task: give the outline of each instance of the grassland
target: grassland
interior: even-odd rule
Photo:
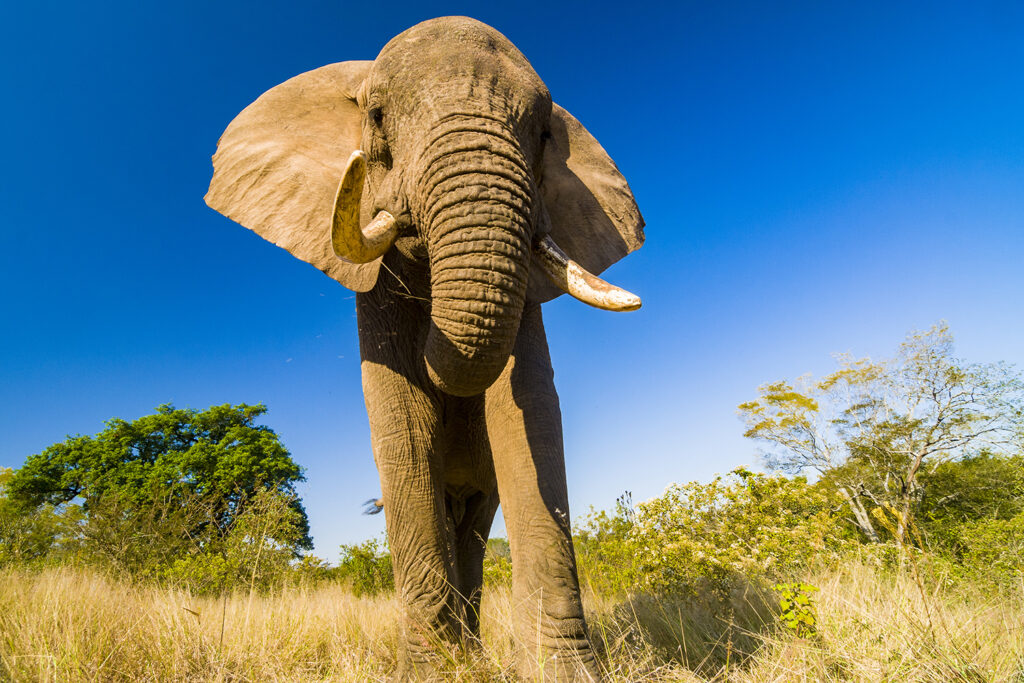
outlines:
[[[60,567],[33,572],[11,569],[0,572],[0,678],[23,681],[384,681],[394,665],[400,615],[394,597],[357,598],[340,585],[294,586],[267,594],[236,593],[224,599],[195,597],[186,592],[123,581],[90,570]],[[751,590],[736,593],[729,605],[678,604],[642,598],[614,600],[589,593],[586,601],[595,643],[602,652],[609,681],[734,681],[738,682],[843,681],[1024,681],[1024,605],[1021,588],[999,593],[943,584],[926,586],[912,575],[877,574],[869,565],[855,563],[807,579],[821,590],[816,594],[817,632],[802,638],[780,626],[770,595]],[[455,681],[511,681],[514,644],[507,617],[514,607],[508,591],[496,587],[485,594],[482,617],[484,646],[473,653],[448,653],[448,679]]]

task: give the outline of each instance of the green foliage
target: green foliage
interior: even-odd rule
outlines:
[[[239,586],[246,586],[250,591],[267,589],[281,585],[293,577],[292,562],[295,556],[295,548],[301,541],[302,528],[292,498],[277,491],[264,489],[256,492],[251,498],[240,500],[230,525],[220,537],[200,546],[192,546],[178,558],[156,565],[155,573],[162,579],[188,586],[193,593],[218,593]]]
[[[483,578],[485,586],[511,586],[512,576],[512,569],[510,547],[508,541],[503,538],[491,538],[487,541],[483,564]]]
[[[92,496],[88,506],[72,504],[62,506],[62,515],[68,518],[75,517],[79,520],[68,540],[73,546],[75,559],[89,564],[107,566],[139,576],[150,576],[177,558],[211,544],[217,539],[208,533],[200,535],[198,529],[212,530],[217,528],[208,523],[212,505],[194,496],[155,493],[148,502],[139,502],[136,496],[126,496],[117,491],[110,490],[102,494]]]
[[[97,501],[112,495],[121,505],[135,508],[150,505],[159,497],[185,498],[192,497],[220,502],[209,521],[222,528],[229,526],[239,501],[269,487],[285,494],[294,494],[294,483],[304,480],[301,471],[272,429],[254,422],[267,411],[263,405],[227,404],[200,411],[159,406],[156,413],[130,422],[117,418],[107,421],[107,428],[95,436],[74,436],[47,448],[42,453],[30,456],[9,482],[9,496],[27,506],[60,505],[82,497],[85,512]],[[305,525],[302,547],[310,547],[306,517],[297,498],[294,503]]]
[[[589,585],[594,592],[606,595],[623,595],[633,592],[637,586],[636,582],[639,569],[636,551],[637,539],[633,536],[637,518],[630,491],[617,498],[614,512],[592,511],[574,531],[574,543],[580,580]]]
[[[309,554],[308,553],[292,564],[292,576],[293,582],[302,585],[315,585],[330,581],[333,575],[333,571],[328,561],[322,558]]]
[[[819,589],[812,585],[800,582],[774,584],[773,588],[779,595],[779,618],[784,627],[792,631],[799,637],[804,637],[816,633],[817,621],[816,609],[813,601],[813,594]]]
[[[349,586],[356,596],[373,595],[394,590],[394,578],[391,557],[386,544],[376,539],[370,539],[359,544],[349,545],[341,545],[340,561],[333,573],[338,580]]]
[[[272,567],[285,565],[310,546],[308,519],[293,486],[304,477],[272,429],[254,423],[267,409],[243,404],[215,406],[201,412],[161,406],[156,413],[130,422],[114,418],[99,435],[71,437],[29,457],[18,471],[4,475],[0,500],[0,533],[4,539],[0,560],[51,555],[110,566],[136,575],[186,581],[202,586],[231,584],[244,563],[250,585],[263,584]]]
[[[959,530],[961,551],[959,560],[976,576],[980,576],[1001,584],[1019,585],[1024,578],[1024,513],[1008,519],[987,519],[963,525]]]
[[[69,534],[69,525],[73,526],[72,522],[57,512],[52,505],[45,504],[33,509],[27,509],[8,496],[8,488],[14,472],[9,468],[0,468],[0,566],[15,563],[27,563],[37,561],[45,557],[59,547],[60,540]]]
[[[936,467],[921,473],[922,492],[917,515],[917,524],[933,549],[959,553],[961,546],[962,526],[985,520],[1007,520],[1024,512],[1024,456],[1003,457],[986,451],[960,460],[941,463]]]
[[[809,485],[804,479],[762,475],[740,467],[727,477],[718,477],[709,483],[672,484],[663,495],[630,509],[627,499],[620,499],[616,514],[593,513],[577,534],[580,561],[585,578],[599,591],[625,593],[641,590],[657,594],[695,594],[708,589],[723,595],[748,582],[795,575],[838,558],[852,542],[840,518],[833,513],[841,501],[831,492]]]
[[[872,509],[892,509],[898,513],[892,539],[898,544],[910,543],[909,532],[922,508],[927,473],[944,463],[967,458],[986,449],[997,455],[1012,452],[1024,430],[1024,381],[1006,364],[969,364],[953,356],[953,338],[945,322],[926,331],[910,333],[893,358],[877,361],[838,355],[839,369],[817,381],[805,376],[796,383],[778,382],[760,386],[758,399],[738,406],[747,427],[746,435],[766,445],[765,459],[773,468],[792,473],[814,470],[843,496],[852,519],[868,541],[886,540],[873,520]]]
[[[672,484],[663,495],[635,505],[627,492],[611,511],[591,512],[575,532],[576,554],[581,580],[602,596],[632,596],[658,604],[734,604],[738,595],[764,594],[774,582],[785,626],[801,637],[815,632],[813,587],[793,581],[840,560],[863,540],[878,541],[858,554],[885,571],[925,570],[952,580],[967,576],[1010,586],[1024,575],[1024,455],[1009,455],[1021,417],[1021,387],[1018,377],[1001,365],[969,366],[952,358],[949,331],[942,327],[908,338],[896,360],[878,362],[840,358],[841,368],[821,381],[766,384],[758,400],[740,405],[750,436],[772,445],[770,461],[790,473],[810,467],[822,475],[814,485],[801,476],[765,475],[741,468],[707,483]],[[164,406],[138,421],[111,420],[99,435],[71,437],[29,458],[19,471],[0,470],[0,565],[67,561],[112,567],[136,576],[187,587],[196,594],[212,594],[246,587],[251,592],[293,583],[342,582],[359,596],[394,590],[393,570],[386,543],[376,539],[342,547],[338,567],[299,552],[311,546],[307,516],[293,488],[303,475],[272,430],[255,424],[265,407],[224,405],[199,412]],[[489,539],[484,560],[484,582],[491,587],[511,585],[512,564],[507,540]]]

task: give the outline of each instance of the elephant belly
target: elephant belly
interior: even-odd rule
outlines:
[[[483,417],[483,404],[482,397],[457,398],[451,397],[446,408],[446,418],[444,422],[444,485],[446,494],[456,500],[463,500],[477,492],[492,494],[496,489],[496,480],[491,452]]]
[[[490,507],[486,529],[490,528],[490,518],[496,505],[497,491],[496,479],[489,449],[484,452],[477,448],[468,448],[456,447],[449,452],[446,461],[444,481],[445,503],[448,518],[453,530],[462,526],[464,519],[468,512],[474,519],[478,516],[482,503],[484,508]],[[485,501],[494,500],[493,506]]]
[[[485,454],[461,451],[457,449],[448,453],[445,459],[444,478],[444,488],[447,495],[457,499],[464,499],[478,492],[489,494],[496,491],[496,481],[494,470],[489,451]]]

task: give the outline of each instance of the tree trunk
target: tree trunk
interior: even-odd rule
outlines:
[[[896,540],[899,546],[903,547],[911,522],[913,500],[918,488],[916,478],[922,462],[927,452],[923,450],[915,454],[908,471],[903,489],[901,493],[900,509],[898,513]]]
[[[847,500],[854,515],[855,520],[858,527],[872,543],[879,543],[880,539],[867,511],[864,506],[859,495],[855,492],[851,493],[851,491],[845,487],[840,487],[839,490],[842,496]]]

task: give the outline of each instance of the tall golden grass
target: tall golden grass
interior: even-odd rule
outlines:
[[[0,678],[18,681],[383,681],[394,667],[399,629],[399,611],[393,597],[357,598],[340,586],[290,587],[268,595],[233,594],[224,599],[193,597],[186,592],[117,580],[97,572],[66,567],[32,572],[10,568],[0,572]],[[589,594],[587,604],[593,635],[611,681],[687,681],[786,682],[797,681],[965,681],[1024,682],[1024,602],[1019,591],[999,595],[938,585],[929,588],[911,575],[877,575],[867,564],[855,564],[807,578],[821,589],[817,595],[818,633],[801,639],[779,627],[768,597],[753,590],[736,594],[728,606],[660,602],[640,597],[626,602]],[[514,606],[507,590],[493,589],[485,594],[482,619],[484,646],[474,652],[449,654],[447,678],[454,681],[512,681],[514,641],[509,625]]]

